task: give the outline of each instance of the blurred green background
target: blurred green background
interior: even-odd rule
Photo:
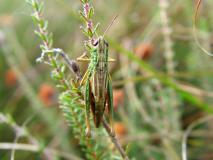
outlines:
[[[109,43],[109,55],[118,61],[109,65],[113,83],[115,117],[115,130],[122,144],[126,149],[130,159],[145,160],[181,160],[181,141],[187,127],[207,117],[207,121],[198,125],[191,131],[187,142],[188,146],[188,160],[213,160],[213,130],[212,119],[208,117],[213,113],[213,67],[212,58],[202,52],[194,42],[192,23],[196,1],[176,0],[93,0],[95,11],[94,22],[100,22],[100,32],[102,34],[116,14],[118,17],[107,34],[107,39]],[[15,154],[15,160],[35,160],[46,159],[44,154],[51,159],[74,159],[78,157],[84,158],[76,140],[73,136],[71,130],[67,125],[58,106],[58,95],[60,91],[56,88],[50,74],[50,68],[44,64],[37,64],[35,60],[41,52],[39,48],[40,41],[34,33],[35,26],[31,19],[31,9],[24,0],[0,0],[0,134],[0,160],[9,160],[13,152],[10,144],[8,148],[2,143],[12,144],[16,142],[26,144],[32,144],[41,148],[41,152],[21,151],[17,150]],[[78,11],[82,8],[79,0],[44,0],[45,6],[43,15],[49,22],[49,30],[53,33],[54,47],[62,48],[73,59],[81,55],[85,50],[83,43],[85,38],[80,29],[81,23]],[[209,51],[213,51],[213,39],[212,35],[213,25],[213,16],[212,12],[213,4],[212,0],[206,0],[202,3],[199,13],[197,35],[202,45]],[[43,152],[42,148],[53,148],[57,151],[62,151],[72,157],[63,157]],[[86,70],[86,64],[80,63],[82,70]]]

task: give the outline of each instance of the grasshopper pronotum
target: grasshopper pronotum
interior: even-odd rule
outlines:
[[[90,55],[89,59],[84,53],[81,57],[77,58],[78,61],[89,61],[89,63],[88,68],[81,81],[80,86],[85,85],[85,95],[86,117],[86,124],[87,128],[86,133],[88,137],[90,134],[90,125],[89,121],[90,117],[90,109],[91,109],[93,116],[94,123],[97,128],[99,127],[103,117],[104,112],[106,107],[108,108],[109,118],[111,126],[111,130],[114,131],[112,130],[113,102],[113,96],[111,80],[108,69],[108,62],[111,62],[115,60],[113,59],[108,57],[108,44],[101,35],[93,46],[90,49]]]

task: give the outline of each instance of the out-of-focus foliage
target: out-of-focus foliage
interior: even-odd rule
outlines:
[[[116,59],[116,63],[110,63],[110,72],[112,76],[114,91],[115,124],[114,125],[115,131],[130,159],[181,160],[181,145],[182,137],[188,127],[203,117],[213,114],[213,87],[212,58],[204,54],[196,45],[193,38],[192,21],[196,1],[174,0],[107,0],[103,1],[93,0],[93,6],[95,11],[94,21],[100,23],[100,35],[105,30],[114,16],[119,15],[111,28],[106,35],[110,48],[109,52],[110,56]],[[24,0],[0,0],[0,135],[0,160],[8,160],[15,150],[10,146],[15,142],[37,146],[37,152],[16,150],[14,157],[18,160],[29,159],[84,159],[89,157],[71,127],[75,127],[80,135],[80,126],[72,124],[69,128],[66,122],[58,103],[58,96],[61,90],[56,88],[55,82],[51,79],[50,68],[43,64],[36,64],[35,59],[39,57],[41,52],[39,48],[40,40],[34,33],[35,28],[31,19],[31,9]],[[48,20],[49,31],[53,33],[53,47],[60,47],[74,59],[82,54],[85,50],[84,43],[85,37],[82,33],[80,28],[82,24],[79,12],[82,6],[79,0],[45,0],[43,17]],[[187,151],[189,160],[212,160],[212,136],[213,131],[212,120],[208,119],[190,132]],[[203,46],[210,51],[212,50],[212,32],[213,28],[212,15],[213,1],[206,0],[202,2],[199,14],[197,35]],[[108,144],[103,137],[94,137],[103,144],[100,148]],[[82,72],[87,68],[86,64],[80,63]],[[68,92],[60,96],[65,103]],[[65,70],[65,74],[72,76],[69,70]],[[114,150],[113,145],[108,145],[109,150]],[[97,135],[100,130],[93,128]],[[80,112],[76,106],[75,114]],[[48,149],[54,149],[53,153],[48,151]],[[8,149],[4,144],[10,144]]]

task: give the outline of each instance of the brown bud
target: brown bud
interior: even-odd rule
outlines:
[[[79,73],[80,71],[79,65],[78,65],[76,61],[71,61],[71,66],[74,73]]]
[[[79,81],[81,78],[80,68],[77,62],[76,61],[72,61],[70,62],[72,70],[76,76]]]

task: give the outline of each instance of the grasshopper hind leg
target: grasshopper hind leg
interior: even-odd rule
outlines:
[[[86,136],[89,137],[91,136],[91,132],[90,119],[90,111],[91,99],[92,93],[91,95],[91,90],[90,81],[88,81],[86,82],[85,97],[85,105],[86,109],[85,107],[86,111]]]
[[[106,95],[107,99],[107,107],[109,116],[109,120],[111,129],[111,134],[116,134],[114,133],[113,124],[113,113],[114,115],[113,108],[113,96],[112,85],[110,79],[109,79],[107,87],[107,97]]]
[[[91,109],[93,117],[94,123],[97,129],[99,126],[97,123],[96,110],[97,104],[96,106],[95,99],[94,95],[91,91],[90,95],[91,93]],[[91,87],[91,84],[90,85]]]

